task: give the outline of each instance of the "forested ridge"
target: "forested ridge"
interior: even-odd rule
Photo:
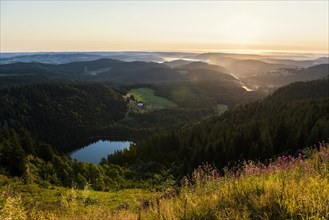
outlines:
[[[228,74],[226,70],[221,67],[204,63],[197,63],[191,66],[186,66],[186,69],[182,68],[171,68],[170,66],[160,63],[136,61],[132,62],[127,62],[104,58],[91,61],[84,61],[61,64],[48,64],[35,62],[31,63],[24,63],[22,62],[0,65],[1,82],[0,87],[4,87],[16,85],[53,82],[61,82],[69,80],[73,81],[94,82],[100,83],[107,82],[122,84],[145,83],[155,83],[187,81],[202,81],[204,77],[209,80],[237,80]]]
[[[210,99],[208,100],[203,99],[212,92],[215,88],[210,89],[199,97],[193,97],[194,93],[202,89],[204,86],[198,84],[194,85],[190,85],[191,95],[183,98],[192,103],[195,101],[197,108],[192,108],[181,103],[179,107],[174,109],[164,109],[143,113],[130,111],[128,118],[126,114],[129,110],[127,104],[127,100],[122,96],[127,93],[130,87],[113,88],[105,84],[79,83],[61,83],[56,83],[29,85],[15,87],[11,87],[0,89],[0,127],[5,128],[13,128],[17,130],[25,128],[30,131],[33,137],[49,144],[66,152],[73,149],[76,143],[84,142],[88,139],[95,137],[108,137],[129,140],[142,139],[156,133],[172,129],[177,129],[185,125],[217,113],[216,112],[216,102]],[[173,85],[170,89],[179,89],[181,87]],[[155,85],[147,85],[157,89],[161,87]],[[229,100],[234,100],[234,96],[230,94]],[[248,97],[240,99],[246,101]],[[236,99],[233,103],[240,103]]]
[[[72,187],[82,189],[88,185],[95,190],[114,190],[126,188],[152,187],[156,184],[161,183],[158,181],[153,184],[152,178],[147,182],[140,183],[137,175],[130,169],[113,164],[109,165],[105,164],[100,165],[72,160],[66,155],[53,148],[48,144],[35,140],[27,130],[14,131],[16,130],[5,128],[0,133],[0,174],[10,177],[19,177],[24,184],[33,183],[46,188],[51,185],[56,186]]]
[[[294,154],[300,149],[323,140],[328,142],[329,134],[329,79],[325,79],[308,82],[298,82],[282,88],[262,100],[240,106],[219,116],[201,122],[191,127],[172,132],[158,134],[137,144],[129,150],[122,151],[108,157],[108,162],[135,167],[142,169],[158,167],[171,169],[178,176],[191,172],[196,166],[204,162],[208,162],[220,168],[228,164],[241,160],[258,159],[263,160],[271,158],[275,155],[287,153]]]
[[[18,129],[28,129],[34,137],[39,140],[44,141],[56,147],[61,148],[73,142],[82,140],[98,134],[105,129],[111,126],[114,122],[123,118],[127,109],[126,104],[120,93],[106,86],[95,84],[75,84],[64,83],[60,84],[41,84],[4,88],[0,90],[0,126]]]
[[[45,135],[46,139],[56,137],[72,139],[69,135],[79,137],[97,132],[97,127],[104,128],[110,123],[121,123],[126,104],[120,93],[103,85],[87,85],[67,84],[14,87],[1,90],[1,115],[0,148],[0,187],[4,196],[0,198],[1,216],[27,216],[31,218],[78,217],[121,219],[130,217],[142,219],[155,218],[159,215],[175,219],[180,217],[214,219],[218,216],[248,216],[253,219],[265,215],[275,219],[296,216],[328,216],[327,202],[327,168],[329,128],[329,79],[295,83],[282,88],[262,100],[238,106],[220,115],[186,124],[181,129],[174,125],[171,131],[156,129],[157,133],[140,139],[129,148],[102,159],[99,165],[73,160],[61,151],[61,145],[48,145],[49,141],[42,140],[41,134]],[[131,122],[136,130],[147,128],[158,120],[164,120],[166,129],[171,128],[170,123],[175,123],[167,114],[186,116],[178,124],[188,120],[189,115],[198,118],[205,110],[166,109],[145,114],[134,115],[134,120],[123,123],[120,132],[132,132],[128,128]],[[306,209],[293,205],[302,201]],[[218,204],[231,212],[223,212],[218,208]],[[67,131],[63,123],[72,128]],[[315,212],[313,204],[318,204]],[[302,199],[296,196],[309,196]],[[321,203],[314,202],[321,198]],[[50,116],[52,123],[47,122]]]
[[[0,0],[0,220],[329,220],[329,0],[158,0],[7,0]]]
[[[83,188],[85,184],[90,183],[93,189],[106,190],[130,187],[148,187],[157,189],[178,183],[184,175],[188,174],[200,164],[207,162],[219,168],[226,166],[237,166],[240,161],[252,159],[266,161],[276,155],[287,154],[298,155],[298,150],[323,140],[327,143],[329,135],[329,79],[307,82],[298,82],[282,88],[262,100],[239,106],[220,115],[188,124],[177,130],[175,125],[172,131],[164,131],[160,129],[158,133],[150,136],[144,135],[144,140],[140,139],[128,149],[116,153],[101,161],[100,165],[91,164],[77,161],[73,161],[55,148],[61,149],[61,143],[72,139],[95,134],[123,117],[126,110],[126,104],[120,93],[103,85],[83,84],[37,85],[1,89],[1,118],[0,155],[1,173],[11,176],[19,176],[25,180],[45,184],[53,184],[62,186]],[[137,130],[144,128],[160,119],[165,121],[166,127],[170,128],[171,119],[165,114],[186,114],[186,110],[166,110],[138,116],[132,122]],[[187,114],[198,118],[203,109]],[[48,140],[58,140],[57,145],[53,144]],[[120,132],[132,132],[123,127]],[[130,126],[127,121],[125,126]],[[140,122],[140,127],[136,126]]]

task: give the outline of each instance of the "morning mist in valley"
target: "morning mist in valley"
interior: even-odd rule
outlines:
[[[0,219],[236,219],[329,219],[329,9],[328,1],[84,1],[20,1],[0,0],[0,215]]]

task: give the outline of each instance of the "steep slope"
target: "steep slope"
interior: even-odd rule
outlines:
[[[96,134],[109,127],[113,122],[123,118],[126,111],[126,105],[123,99],[119,93],[105,86],[89,84],[88,85],[60,84],[43,84],[29,86],[13,87],[0,90],[0,128],[8,127],[19,129],[27,128],[38,139],[57,146],[61,146],[66,145],[78,140],[89,137]]]
[[[251,103],[226,112],[222,115],[199,123],[192,127],[183,129],[179,133],[177,132],[159,135],[138,144],[133,150],[134,152],[133,157],[127,152],[118,153],[109,157],[109,162],[121,164],[127,163],[133,165],[140,161],[147,163],[158,163],[163,166],[165,164],[175,170],[176,175],[182,175],[193,170],[198,165],[206,161],[220,168],[231,162],[239,160],[258,159],[262,160],[270,158],[274,155],[286,152],[295,153],[300,147],[309,146],[321,140],[327,141],[329,137],[329,79],[325,79],[310,82],[296,83],[280,89],[261,101]]]

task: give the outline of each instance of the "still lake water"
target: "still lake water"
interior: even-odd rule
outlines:
[[[93,163],[98,164],[103,157],[106,158],[109,154],[113,154],[116,151],[124,149],[129,147],[132,142],[128,141],[118,141],[102,140],[98,140],[98,141],[85,146],[81,148],[70,153],[70,155],[72,159],[76,159],[80,161],[89,162]]]

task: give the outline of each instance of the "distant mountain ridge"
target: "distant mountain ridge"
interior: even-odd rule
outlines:
[[[179,66],[177,67],[184,69],[196,70],[194,69],[202,70],[200,69],[214,70],[222,73],[229,74],[230,72],[229,70],[221,66],[217,65],[209,64],[204,62],[198,61],[196,62],[191,62],[187,64]]]
[[[220,74],[230,74],[244,86],[249,90],[254,90],[260,88],[267,92],[275,88],[292,82],[322,78],[326,75],[324,66],[317,68],[309,68],[311,64],[324,65],[329,63],[328,57],[321,57],[314,59],[297,60],[282,58],[278,56],[249,54],[209,53],[200,54],[175,52],[99,52],[91,53],[75,53],[61,54],[68,59],[64,62],[59,64],[39,62],[19,62],[0,65],[0,74],[1,80],[0,87],[24,84],[29,84],[49,82],[77,81],[88,82],[109,82],[119,84],[148,83],[155,83],[189,81],[207,81],[227,79],[228,77]],[[55,60],[62,55],[57,53],[39,54],[24,55],[20,54],[20,57],[27,60],[36,56],[36,60],[46,58]],[[141,60],[147,57],[161,57],[162,61],[168,60],[164,62],[153,62],[137,61],[139,55]],[[0,62],[7,59],[11,59],[15,61],[14,55],[9,54],[7,58],[2,58]],[[72,59],[87,59],[82,61],[68,62]],[[107,58],[109,57],[116,57],[114,58],[127,57],[122,60]],[[154,58],[144,59],[150,61],[154,60]],[[300,70],[301,67],[308,70]],[[128,62],[123,60],[134,60]]]
[[[84,61],[90,61],[99,59],[104,58],[115,59],[128,62],[136,61],[155,62],[162,62],[169,58],[173,57],[176,58],[189,56],[193,56],[193,53],[177,52],[156,52],[134,51],[122,51],[120,52],[53,52],[31,53],[0,53],[0,64],[7,64],[19,62],[38,62],[52,64],[61,64],[73,62]]]
[[[226,53],[203,53],[190,58],[198,59],[209,63],[216,64],[221,66],[226,67],[237,61],[250,60],[260,61],[272,64],[280,64],[293,66],[295,67],[306,68],[310,66],[321,64],[329,63],[329,55],[325,56],[316,58],[312,58],[312,54],[309,54],[310,58],[307,56],[308,54],[304,55],[300,54],[299,55],[295,54],[290,55],[288,54],[279,55],[271,54],[262,55],[254,54],[248,54]]]
[[[3,82],[9,84],[16,80],[16,82],[22,81],[29,82],[29,80],[34,80],[41,77],[44,80],[72,80],[97,82],[102,81],[126,83],[143,83],[189,81],[219,80],[226,79],[236,80],[227,74],[228,70],[222,67],[200,62],[194,62],[175,68],[173,68],[165,64],[152,62],[145,62],[139,61],[127,62],[105,58],[94,60],[95,61],[82,61],[63,64],[25,63],[21,62],[17,63],[0,65],[0,76]]]
[[[300,81],[306,81],[318,79],[325,78],[329,76],[329,64],[321,64],[305,68],[281,68],[255,75],[249,76],[245,79],[251,83],[249,84],[260,84],[270,86],[277,86],[275,87],[286,85],[293,82]]]
[[[272,70],[274,69],[285,68],[294,67],[289,65],[281,64],[277,64],[269,63],[257,60],[239,60],[234,62],[227,66],[228,69],[239,76],[244,76],[246,77],[252,74],[259,73],[267,72]]]

